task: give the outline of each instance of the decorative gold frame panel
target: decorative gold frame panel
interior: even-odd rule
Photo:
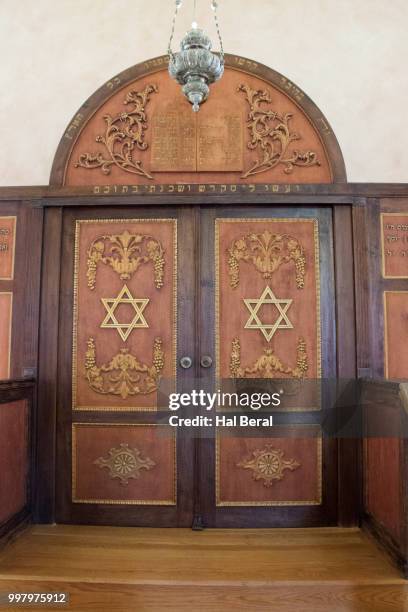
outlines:
[[[385,251],[386,247],[384,239],[384,217],[400,217],[405,216],[407,219],[407,226],[408,224],[408,214],[401,212],[393,212],[389,213],[380,213],[380,221],[381,243],[381,267],[382,277],[385,279],[408,279],[408,273],[405,275],[387,275],[385,272]],[[408,251],[408,244],[407,249]]]
[[[133,223],[156,223],[171,222],[173,225],[173,247],[174,253],[173,258],[173,309],[174,317],[172,338],[173,342],[172,358],[173,362],[172,372],[175,386],[177,383],[177,340],[178,318],[177,302],[178,282],[178,238],[177,219],[173,218],[156,218],[146,219],[135,218],[131,219],[80,219],[76,220],[75,236],[75,248],[74,255],[75,259],[74,270],[73,328],[72,359],[72,411],[110,412],[157,412],[157,407],[124,407],[94,406],[77,406],[77,376],[78,372],[77,353],[78,309],[78,285],[79,263],[79,246],[80,228],[82,224],[95,223],[99,223],[103,224],[108,223],[116,224]]]
[[[322,474],[322,437],[321,430],[317,442],[317,471],[318,493],[317,499],[311,500],[294,501],[290,500],[268,501],[222,501],[220,494],[220,449],[219,438],[220,436],[217,430],[215,445],[216,445],[216,464],[215,468],[216,476],[216,507],[280,507],[318,506],[322,504],[322,483],[323,479]],[[317,432],[318,426],[314,425],[287,425],[274,427],[275,432],[281,428],[286,429],[295,429],[300,431],[315,429]],[[272,444],[274,439],[272,436],[270,439]],[[302,437],[300,432],[298,437]]]
[[[7,373],[5,378],[10,378],[11,368],[11,362],[12,340],[13,314],[13,292],[9,291],[0,291],[0,295],[5,295],[10,297],[10,316],[8,326],[8,345],[7,368]]]
[[[216,363],[216,379],[220,381],[220,310],[219,306],[220,296],[220,236],[219,229],[220,223],[257,223],[268,222],[279,223],[283,222],[300,223],[308,222],[313,223],[314,229],[314,246],[316,289],[316,354],[317,374],[316,378],[320,379],[322,374],[321,339],[321,301],[320,278],[320,256],[319,233],[319,224],[318,219],[312,218],[278,218],[253,217],[249,218],[215,218],[215,341]],[[321,411],[321,390],[317,387],[318,403],[318,407],[309,407],[273,408],[277,412],[304,412]]]
[[[12,250],[12,258],[11,275],[6,277],[0,277],[0,281],[13,281],[14,279],[15,266],[16,248],[17,223],[17,216],[13,215],[4,215],[0,216],[0,220],[7,220],[14,219],[14,232],[12,244],[11,246]]]
[[[383,300],[384,334],[384,376],[387,380],[389,377],[389,366],[388,362],[389,348],[389,344],[387,326],[388,317],[387,306],[387,294],[406,294],[408,299],[408,290],[404,291],[403,290],[395,291],[390,290],[383,292]]]
[[[76,498],[76,490],[77,480],[76,476],[77,470],[77,454],[76,456],[77,447],[76,428],[79,426],[85,426],[90,427],[94,426],[101,427],[164,427],[170,430],[169,426],[157,424],[141,423],[88,423],[78,422],[72,424],[72,502],[80,504],[95,504],[102,505],[106,504],[113,505],[137,505],[168,506],[177,506],[177,442],[176,431],[173,432],[174,442],[174,498],[170,500],[140,500],[90,499],[80,499]]]

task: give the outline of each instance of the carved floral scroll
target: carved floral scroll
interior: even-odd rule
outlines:
[[[145,137],[145,132],[148,126],[146,107],[150,99],[150,94],[158,92],[158,86],[150,84],[141,91],[131,90],[127,93],[123,104],[130,106],[127,112],[123,111],[114,116],[107,114],[103,117],[106,124],[105,135],[97,135],[96,142],[104,145],[104,152],[92,153],[87,152],[80,155],[79,160],[74,164],[76,168],[81,167],[89,170],[100,169],[104,175],[110,175],[113,165],[125,172],[142,176],[148,179],[154,178],[143,168],[141,160],[135,159],[135,152],[140,151],[145,151],[148,147]]]
[[[306,258],[302,247],[297,239],[285,234],[274,234],[266,230],[264,232],[258,233],[250,233],[241,237],[233,242],[228,250],[228,262],[230,281],[231,287],[235,289],[239,284],[240,274],[240,262],[243,261],[252,264],[256,269],[266,279],[270,279],[275,271],[282,265],[292,262],[295,264],[296,276],[296,284],[298,289],[303,289],[305,282]]]
[[[153,353],[153,359],[151,365],[140,362],[127,348],[123,348],[106,364],[97,364],[96,346],[93,338],[89,338],[85,358],[85,375],[91,389],[98,394],[119,396],[123,399],[137,395],[144,395],[152,393],[158,389],[161,373],[164,367],[164,354],[162,346],[162,341],[159,337],[154,340]]]
[[[301,336],[298,340],[297,349],[296,365],[293,367],[284,364],[274,352],[272,348],[267,348],[263,349],[263,354],[252,364],[248,366],[242,366],[241,361],[241,343],[239,339],[235,338],[232,343],[230,366],[230,373],[233,378],[238,378],[253,377],[261,379],[272,379],[280,375],[291,377],[301,380],[305,378],[308,370],[308,360],[305,341]]]
[[[255,160],[252,166],[243,174],[242,179],[273,169],[282,163],[285,174],[291,174],[296,166],[303,167],[321,166],[316,153],[312,151],[301,151],[292,147],[292,143],[301,139],[300,135],[295,132],[291,131],[290,122],[293,116],[291,113],[279,113],[273,110],[269,106],[272,102],[269,91],[253,90],[248,84],[241,84],[237,90],[244,93],[249,107],[247,125],[250,135],[250,139],[247,145],[249,149],[256,150],[260,156]],[[268,105],[267,107],[261,105]]]

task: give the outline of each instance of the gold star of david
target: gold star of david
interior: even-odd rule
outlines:
[[[145,309],[150,300],[148,299],[134,298],[125,284],[117,297],[113,299],[101,298],[101,300],[107,312],[106,316],[100,327],[104,329],[116,329],[123,341],[126,342],[126,341],[133,330],[137,328],[147,328],[149,327],[143,315]],[[115,313],[117,307],[122,304],[129,304],[134,308],[136,315],[130,323],[122,323],[118,322]]]
[[[246,324],[244,329],[257,329],[261,331],[267,341],[269,343],[278,329],[293,329],[293,326],[286,313],[294,301],[291,299],[277,299],[269,286],[267,286],[259,299],[245,299],[243,300],[251,315]],[[275,306],[278,311],[279,316],[274,324],[263,324],[258,316],[258,312],[263,304],[271,304]]]

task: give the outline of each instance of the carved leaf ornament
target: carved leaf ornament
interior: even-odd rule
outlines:
[[[121,349],[119,353],[114,356],[108,364],[97,364],[96,346],[94,339],[90,338],[87,343],[87,350],[85,356],[85,375],[91,389],[98,394],[119,396],[124,400],[131,396],[150,394],[157,390],[160,382],[161,373],[164,367],[164,354],[162,346],[162,341],[159,337],[154,340],[152,365],[149,365],[141,362],[126,348]]]
[[[321,166],[316,153],[312,151],[300,151],[296,149],[291,149],[290,145],[295,141],[300,140],[300,136],[296,132],[292,132],[289,125],[293,115],[289,113],[281,114],[269,108],[261,107],[261,105],[270,105],[272,101],[269,92],[251,89],[249,85],[241,84],[237,91],[245,93],[249,109],[247,124],[250,135],[250,140],[247,145],[249,149],[258,151],[259,155],[251,167],[241,178],[246,178],[273,169],[282,163],[285,174],[291,174],[296,166],[301,167]]]
[[[153,263],[155,287],[160,290],[164,283],[164,250],[160,242],[151,236],[142,234],[132,234],[126,230],[122,234],[103,235],[95,239],[88,250],[87,257],[87,270],[88,286],[91,290],[95,289],[98,263],[109,265],[119,276],[121,280],[129,280],[142,264]]]
[[[262,273],[263,278],[270,279],[275,271],[282,265],[292,262],[295,264],[296,276],[296,284],[298,289],[303,289],[305,282],[305,275],[306,259],[301,245],[298,240],[286,234],[273,234],[267,230],[261,233],[250,233],[234,241],[228,250],[228,261],[230,281],[231,286],[234,290],[239,285],[240,273],[240,261],[252,264],[258,272]]]
[[[148,146],[144,139],[146,130],[148,126],[146,111],[146,107],[150,99],[150,94],[158,92],[158,86],[150,84],[142,91],[131,90],[127,93],[123,104],[129,106],[129,111],[121,112],[114,116],[107,114],[103,117],[106,124],[106,129],[104,135],[97,135],[96,142],[104,145],[104,152],[92,153],[88,152],[80,155],[79,159],[75,164],[76,168],[80,167],[89,170],[94,170],[100,168],[103,174],[109,175],[113,166],[128,173],[139,175],[149,179],[154,178],[143,168],[142,161],[135,158],[135,152],[147,150]]]

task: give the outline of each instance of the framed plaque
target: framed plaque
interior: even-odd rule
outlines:
[[[391,279],[403,279],[408,278],[408,215],[401,213],[381,213],[381,234],[382,256],[382,274],[384,278]]]

